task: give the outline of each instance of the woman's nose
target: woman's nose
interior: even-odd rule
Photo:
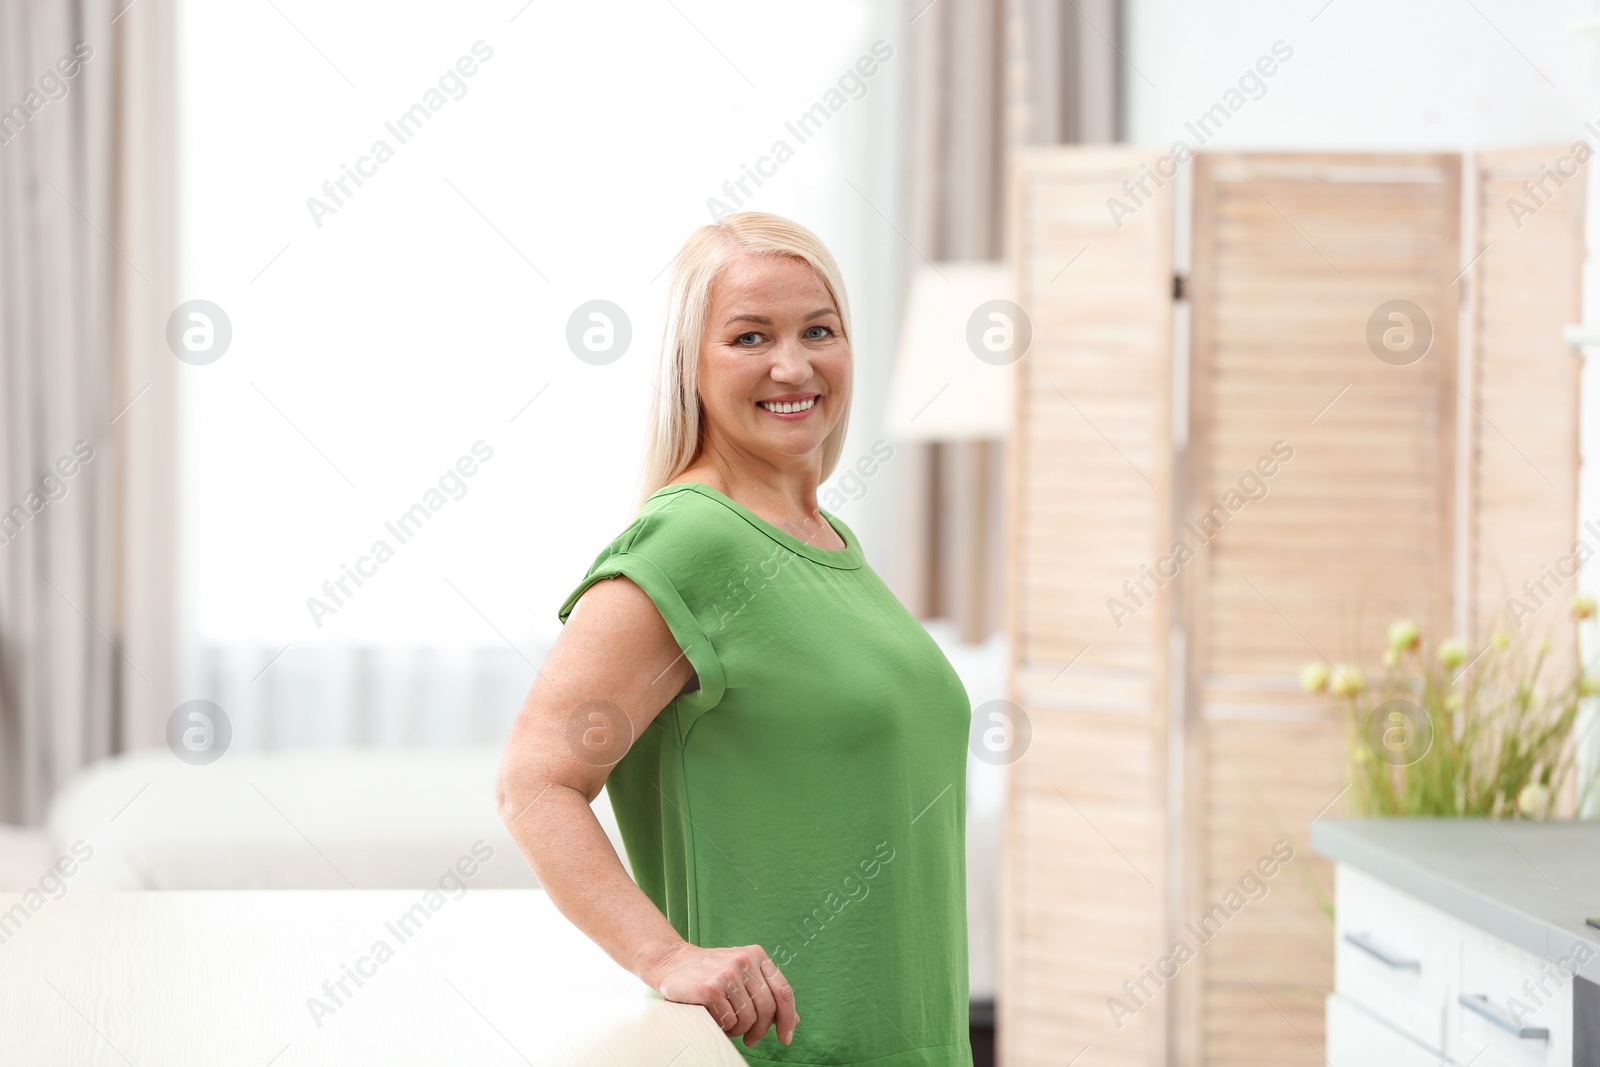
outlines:
[[[811,376],[811,363],[809,354],[799,342],[791,339],[777,344],[772,351],[772,375],[775,380],[802,383]]]

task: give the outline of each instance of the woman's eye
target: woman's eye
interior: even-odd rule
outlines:
[[[755,332],[751,332],[740,335],[736,340],[737,344],[749,346],[759,342],[761,335]]]
[[[819,325],[809,328],[807,332],[815,339],[819,339],[825,336],[831,335],[833,331],[828,327]],[[811,331],[821,331],[821,333],[811,335]]]

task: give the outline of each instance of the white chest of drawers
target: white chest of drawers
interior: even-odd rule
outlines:
[[[1600,931],[1584,926],[1584,915],[1600,913],[1600,824],[1544,825],[1437,820],[1341,820],[1313,829],[1313,847],[1336,860],[1335,990],[1327,1000],[1327,1059],[1337,1067],[1600,1067],[1600,1048],[1594,1045],[1594,981],[1600,978]]]

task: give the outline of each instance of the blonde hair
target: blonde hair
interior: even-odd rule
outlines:
[[[673,262],[669,291],[668,313],[646,428],[646,443],[635,510],[690,465],[698,453],[704,429],[698,387],[698,357],[713,285],[737,251],[800,258],[815,271],[834,301],[847,340],[853,337],[842,275],[831,253],[809,229],[780,216],[757,212],[739,212],[692,231]],[[823,444],[821,476],[824,481],[833,472],[842,451],[849,420],[850,402],[848,398],[838,423]]]

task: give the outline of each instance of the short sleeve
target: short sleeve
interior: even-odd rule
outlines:
[[[583,593],[597,581],[618,576],[627,577],[650,597],[697,676],[700,686],[692,692],[674,697],[693,719],[716,706],[724,695],[726,684],[721,661],[707,633],[686,602],[682,593],[659,565],[641,552],[608,550],[592,565],[586,576],[561,605],[557,616],[563,625]]]

